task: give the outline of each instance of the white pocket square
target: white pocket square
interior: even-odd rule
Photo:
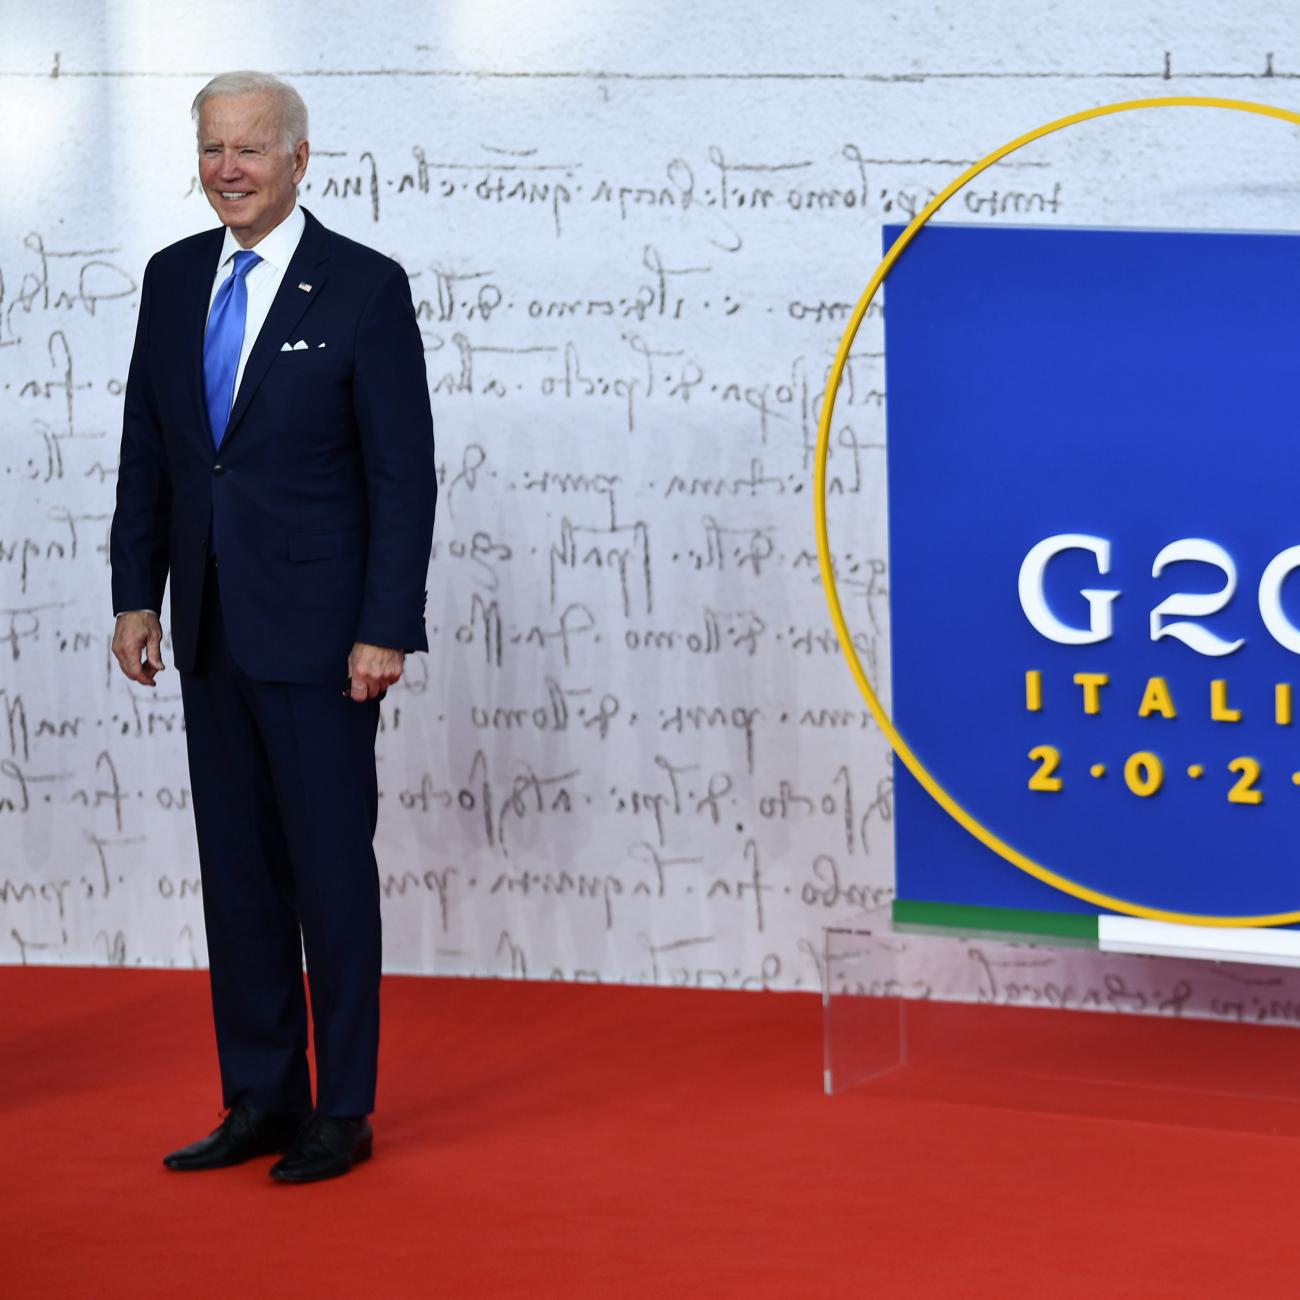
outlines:
[[[280,350],[283,352],[303,350],[308,350],[310,345],[304,340],[300,339],[295,343],[291,344],[286,341]],[[326,343],[322,342],[317,345],[317,349],[326,347]]]

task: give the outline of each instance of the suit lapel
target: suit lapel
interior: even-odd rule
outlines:
[[[304,209],[305,227],[297,248],[285,272],[268,314],[251,351],[241,380],[222,444],[223,448],[236,433],[241,420],[272,362],[286,340],[290,339],[304,314],[319,296],[326,280],[329,251],[328,234],[322,225]],[[305,283],[310,289],[300,288]]]
[[[198,427],[210,452],[213,448],[212,433],[207,407],[204,374],[204,343],[210,298],[224,236],[224,227],[218,227],[200,241],[189,279],[184,289],[185,299],[182,318],[186,321],[188,331],[184,343]]]

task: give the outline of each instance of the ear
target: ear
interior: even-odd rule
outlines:
[[[307,169],[310,150],[308,141],[301,140],[296,143],[294,154],[294,163],[293,182],[296,186],[301,182]]]

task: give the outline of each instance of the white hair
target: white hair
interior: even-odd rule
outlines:
[[[202,109],[209,99],[219,96],[235,96],[270,92],[278,96],[281,112],[281,141],[286,151],[292,153],[299,142],[308,139],[308,116],[305,104],[298,92],[289,84],[270,74],[253,71],[234,71],[217,75],[200,90],[193,101],[191,112],[197,130]]]

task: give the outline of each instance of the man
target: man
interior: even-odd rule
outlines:
[[[170,573],[173,655],[181,675],[223,1098],[228,1114],[213,1134],[164,1158],[176,1170],[209,1169],[281,1152],[270,1173],[283,1182],[303,1182],[342,1174],[371,1153],[381,952],[378,878],[372,843],[378,809],[374,743],[382,693],[402,675],[404,652],[428,650],[422,614],[436,493],[431,415],[421,340],[405,273],[390,259],[325,229],[295,201],[309,158],[306,109],[294,89],[263,73],[231,73],[216,77],[194,99],[202,188],[223,225],[156,253],[146,269],[126,393],[117,503],[110,537],[116,657],[128,679],[147,687],[163,669],[158,611]],[[306,950],[318,1088],[311,1104],[302,962]]]

